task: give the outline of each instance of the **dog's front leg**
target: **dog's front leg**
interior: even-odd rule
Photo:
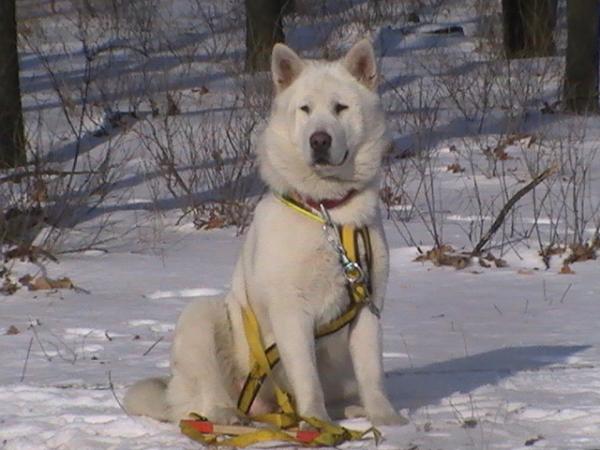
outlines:
[[[388,399],[384,385],[384,375],[382,357],[381,330],[379,319],[366,307],[361,310],[351,329],[350,336],[350,348],[353,365],[357,379],[360,395],[368,417],[374,425],[406,424],[407,420],[397,412]]]
[[[315,417],[322,420],[330,420],[325,407],[324,395],[322,386],[318,375],[315,350],[314,327],[314,321],[308,314],[300,309],[281,308],[273,307],[270,312],[271,323],[285,373],[291,385],[296,403],[298,414],[305,417]]]

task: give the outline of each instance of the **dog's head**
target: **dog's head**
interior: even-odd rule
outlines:
[[[373,48],[367,40],[361,40],[341,59],[333,62],[304,60],[288,47],[281,44],[275,45],[272,56],[272,73],[276,93],[273,103],[271,116],[258,150],[262,176],[274,189],[285,192],[293,190],[316,199],[340,197],[352,189],[360,190],[374,181],[381,163],[381,157],[388,143],[385,121],[377,92],[377,69]]]

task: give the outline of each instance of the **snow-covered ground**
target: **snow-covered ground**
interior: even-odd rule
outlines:
[[[388,387],[395,405],[411,417],[409,426],[384,429],[384,449],[522,448],[531,439],[539,438],[539,448],[592,449],[600,440],[600,334],[597,330],[600,285],[597,281],[598,263],[576,265],[576,275],[559,275],[541,270],[537,260],[509,261],[510,268],[487,270],[436,268],[413,262],[416,250],[402,246],[390,228],[392,265],[389,291],[384,316],[384,353]],[[114,396],[122,397],[126,386],[143,376],[167,374],[168,352],[176,316],[190,296],[210,295],[226,288],[241,240],[228,231],[188,232],[173,231],[169,237],[172,247],[163,254],[122,252],[68,256],[48,268],[51,276],[66,275],[91,294],[62,291],[50,293],[21,291],[2,300],[0,343],[3,362],[0,372],[0,440],[7,449],[102,449],[198,448],[178,433],[178,427],[124,414]],[[20,331],[16,335],[4,335],[12,324]],[[357,427],[366,426],[362,421],[353,421]]]
[[[396,407],[411,419],[408,426],[381,428],[385,437],[380,449],[600,449],[600,288],[598,260],[571,264],[572,274],[559,274],[561,256],[554,256],[548,269],[538,254],[537,233],[522,234],[536,223],[543,242],[573,225],[574,218],[561,207],[566,197],[552,191],[542,209],[529,194],[521,201],[494,240],[494,253],[508,262],[505,268],[485,268],[475,263],[462,270],[413,261],[433,243],[433,220],[444,243],[470,250],[507,199],[551,159],[551,141],[565,154],[556,160],[567,165],[573,155],[564,149],[575,142],[590,159],[590,181],[584,194],[589,222],[583,226],[591,235],[599,219],[593,209],[600,199],[599,120],[539,114],[543,99],[552,99],[560,82],[549,76],[517,126],[508,119],[499,82],[495,108],[483,112],[476,109],[476,89],[460,98],[437,94],[462,76],[462,87],[482,80],[469,71],[482,54],[477,29],[485,13],[472,2],[445,1],[439,9],[421,12],[422,25],[387,23],[375,26],[372,34],[382,56],[383,93],[398,154],[412,155],[425,148],[433,157],[425,162],[399,158],[388,176],[405,184],[386,224],[391,251],[390,281],[384,314],[384,357],[389,391]],[[242,240],[234,228],[197,231],[188,216],[181,220],[181,199],[172,198],[163,184],[145,143],[156,129],[160,135],[161,116],[152,118],[153,103],[140,94],[138,118],[115,132],[106,126],[102,101],[123,112],[135,101],[128,93],[132,86],[150,90],[164,111],[166,90],[179,102],[183,114],[172,119],[200,127],[227,111],[241,81],[229,75],[241,57],[243,33],[227,29],[212,42],[194,21],[195,5],[202,5],[218,23],[220,2],[179,0],[161,3],[172,27],[161,31],[173,46],[151,48],[148,60],[120,45],[144,33],[113,37],[109,27],[86,29],[100,50],[108,41],[116,49],[93,66],[92,100],[80,137],[83,166],[113,148],[110,163],[119,166],[105,201],[86,215],[74,217],[75,229],[64,234],[63,249],[91,242],[90,236],[102,232],[89,250],[59,255],[59,263],[32,264],[11,259],[12,280],[26,274],[70,278],[78,289],[29,291],[24,287],[0,300],[0,448],[14,449],[192,449],[200,446],[179,433],[177,426],[138,417],[128,417],[118,405],[128,385],[143,377],[168,374],[168,352],[177,315],[189,299],[226,292]],[[22,57],[24,104],[30,129],[37,146],[50,148],[50,159],[70,170],[74,138],[46,69],[55,69],[65,88],[76,100],[84,62],[76,26],[71,1],[39,2],[20,1],[22,24],[46,59],[27,48]],[[287,34],[291,45],[314,55],[339,40],[339,47],[345,47],[364,31],[351,23],[330,28],[313,25],[314,17],[300,18]],[[500,147],[495,158],[480,151],[518,132],[526,136]],[[465,33],[435,34],[432,30],[459,24]],[[216,61],[213,48],[225,48],[224,62]],[[368,422],[354,419],[346,425],[364,429]],[[343,445],[359,448],[375,447],[371,441]],[[543,63],[536,62],[534,74],[541,79]],[[559,182],[569,187],[568,170]],[[238,36],[225,46],[227,33]],[[536,144],[529,145],[529,135],[536,134]],[[50,13],[52,3],[60,14]]]

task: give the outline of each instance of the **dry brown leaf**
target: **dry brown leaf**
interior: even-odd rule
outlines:
[[[167,113],[166,111],[167,116],[177,116],[181,114],[181,111],[177,101],[175,100],[171,94],[167,93]]]
[[[20,333],[20,331],[16,326],[12,325],[11,325],[6,332],[5,335],[16,335]]]
[[[443,244],[439,247],[435,247],[416,257],[414,261],[421,262],[430,261],[434,261],[439,258],[439,254],[440,255],[447,252],[455,251],[451,246]]]
[[[394,206],[402,204],[403,197],[399,194],[395,194],[389,186],[387,186],[379,190],[381,191],[379,193],[382,202],[387,206]]]
[[[204,228],[208,230],[213,229],[221,228],[225,226],[225,221],[222,217],[213,216],[208,220],[204,226]]]
[[[520,275],[526,275],[528,276],[536,274],[534,273],[536,272],[530,269],[520,269],[516,272]]]
[[[493,149],[488,148],[484,150],[484,154],[489,157],[492,157],[497,160],[502,161],[514,159],[515,158],[511,156],[505,151],[509,146],[514,145],[519,143],[529,148],[535,140],[533,136],[525,134],[516,134],[508,136],[504,139],[500,140]]]
[[[506,147],[498,147],[493,150],[493,152],[495,159],[502,161],[508,160],[511,159],[515,159],[509,155],[505,150]]]
[[[27,274],[23,276],[18,280],[21,284],[26,285],[27,285],[32,281],[33,277],[29,274]]]
[[[450,266],[459,269],[463,269],[469,265],[471,261],[471,257],[469,254],[455,253],[452,247],[444,244],[439,247],[436,247],[417,257],[415,261],[421,262],[428,261],[432,262],[436,266]]]
[[[575,244],[570,246],[571,254],[564,260],[564,264],[570,264],[576,262],[581,262],[596,259],[596,246],[592,243],[588,243],[584,244]]]
[[[35,278],[28,274],[18,280],[31,291],[41,290],[62,289],[74,289],[75,287],[72,281],[67,277],[60,278],[54,279],[44,276],[39,276]]]
[[[202,217],[197,218],[193,221],[197,229],[201,229],[208,230],[222,228],[226,226],[227,222],[226,217],[214,210],[211,210],[206,218]]]
[[[0,294],[7,295],[13,295],[19,288],[19,286],[14,282],[7,278],[5,278],[0,288]]]
[[[503,268],[508,266],[508,263],[504,260],[500,258],[496,258],[495,257],[494,262],[497,268]]]
[[[32,280],[30,284],[28,286],[29,290],[48,290],[52,289],[52,287],[49,281],[49,279],[43,276],[41,276]]]
[[[562,274],[575,274],[575,273],[568,264],[564,264],[561,269],[559,273]]]
[[[452,173],[461,173],[465,171],[465,169],[458,163],[452,163],[447,166],[447,171],[451,172]]]
[[[504,260],[500,258],[496,257],[490,252],[489,251],[486,255],[479,259],[486,260],[488,264],[487,267],[491,266],[490,262],[494,264],[496,268],[503,268],[508,266],[508,263]],[[487,266],[483,265],[481,266],[485,267]]]
[[[48,191],[46,183],[44,180],[38,177],[38,178],[34,179],[33,186],[32,185],[33,190],[30,194],[31,198],[37,203],[42,203],[48,201]]]
[[[40,256],[45,257],[55,262],[58,262],[57,258],[47,251],[39,247],[32,245],[28,245],[22,244],[8,250],[5,254],[5,260],[14,259],[19,259],[23,261],[28,260],[32,262],[36,262]]]
[[[551,245],[553,246],[548,246],[543,249],[539,252],[540,256],[553,256],[562,254],[566,251],[566,247],[562,247],[559,245]]]

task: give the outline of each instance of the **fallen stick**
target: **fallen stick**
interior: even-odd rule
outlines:
[[[471,257],[478,256],[486,245],[503,223],[507,215],[515,204],[525,195],[547,178],[558,171],[558,166],[553,166],[548,168],[536,176],[531,181],[512,196],[504,206],[489,229],[481,239],[470,254]]]
[[[32,337],[31,336],[29,343],[25,360],[20,380],[21,384],[24,381],[28,364],[28,363],[30,356],[31,349],[33,342],[34,338]]]
[[[157,344],[161,342],[164,338],[164,336],[160,336],[143,354],[143,356],[145,356],[147,355],[154,349]]]

